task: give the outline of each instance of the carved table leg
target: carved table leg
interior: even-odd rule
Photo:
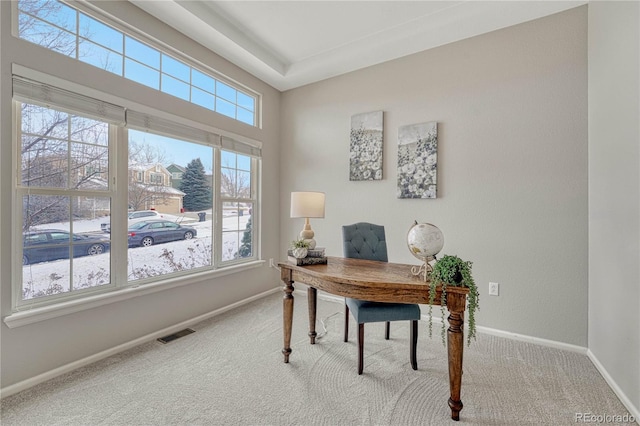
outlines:
[[[292,328],[292,324],[294,303],[293,290],[294,292],[293,282],[291,279],[291,271],[284,268],[281,269],[281,279],[284,283],[283,292],[284,290],[283,307],[283,319],[284,341],[284,347],[282,351],[285,363],[289,363],[289,356],[292,351],[290,347]]]
[[[310,344],[314,345],[317,334],[315,330],[316,320],[317,298],[317,289],[313,287],[308,287],[308,300],[309,322],[309,332]]]
[[[461,392],[462,367],[463,359],[464,337],[463,329],[464,321],[464,311],[466,299],[466,295],[448,293],[447,298],[447,303],[450,314],[448,318],[449,326],[447,333],[449,373],[450,381],[450,397],[447,403],[451,409],[451,418],[456,421],[459,420],[459,414],[463,407],[463,404],[460,398]]]

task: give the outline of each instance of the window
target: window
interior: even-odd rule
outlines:
[[[252,185],[254,172],[253,160],[248,156],[221,150],[221,177],[220,188],[222,207],[223,226],[222,261],[229,261],[236,259],[253,256],[253,233],[252,214],[255,202],[255,192]]]
[[[132,166],[144,160],[155,162],[163,161],[167,164],[176,164],[185,168],[183,183],[178,190],[168,185],[163,185],[163,174],[151,173],[149,184],[131,183],[128,189],[129,204],[136,210],[152,207],[163,212],[161,219],[156,211],[136,211],[129,213],[130,221],[151,218],[163,221],[149,223],[146,227],[138,221],[136,235],[130,235],[128,241],[128,281],[144,280],[177,272],[195,270],[213,265],[213,236],[214,232],[212,219],[213,197],[212,179],[214,151],[213,147],[142,131],[129,130],[129,162]],[[208,220],[200,221],[198,214],[203,211],[209,216]],[[167,242],[171,242],[172,250],[168,250]],[[206,170],[203,164],[207,164]]]
[[[159,173],[151,173],[150,176],[150,183],[158,185],[163,185],[164,181],[164,175]]]
[[[157,90],[216,112],[252,126],[256,126],[258,96],[240,88],[224,82],[138,39],[69,6],[58,1],[48,0],[18,0],[18,36],[23,39]]]
[[[19,219],[22,245],[19,249],[22,255],[22,269],[20,274],[13,274],[20,277],[20,301],[84,292],[87,289],[112,286],[110,260],[110,241],[108,237],[91,233],[98,217],[109,215],[115,194],[110,190],[104,176],[89,172],[93,170],[108,170],[111,164],[108,133],[109,123],[72,113],[27,103],[20,103],[18,138],[16,142],[20,160],[20,179],[16,185],[17,203],[20,207]]]
[[[224,137],[203,129],[142,113],[116,105],[109,104],[14,74],[13,81],[14,105],[17,118],[14,147],[20,161],[19,179],[15,182],[16,228],[14,237],[23,260],[14,273],[15,310],[25,305],[38,306],[160,281],[168,277],[188,275],[195,272],[210,271],[258,259],[258,233],[253,219],[259,210],[257,187],[261,152],[257,145]],[[173,188],[166,177],[171,164],[184,168],[180,188]],[[116,146],[127,146],[128,161],[120,163],[114,154]],[[127,268],[115,268],[114,255],[127,261]],[[128,182],[117,184],[116,176],[127,176]],[[112,214],[121,215],[123,224],[111,220]],[[114,249],[127,247],[126,256]],[[122,144],[122,136],[129,142]]]

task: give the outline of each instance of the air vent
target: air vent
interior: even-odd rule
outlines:
[[[165,344],[177,339],[195,332],[195,330],[188,328],[177,332],[157,339],[160,342]]]

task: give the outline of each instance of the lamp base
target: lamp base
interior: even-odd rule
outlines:
[[[316,240],[312,238],[304,238],[304,241],[307,242],[309,247],[307,247],[311,250],[315,249],[316,245]]]
[[[315,233],[314,232],[310,227],[309,218],[305,218],[305,224],[303,230],[300,232],[299,237],[304,240],[309,244],[309,249],[314,249],[316,246],[316,242],[314,238]]]

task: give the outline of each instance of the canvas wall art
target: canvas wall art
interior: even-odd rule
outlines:
[[[399,127],[398,136],[398,159],[397,182],[397,198],[436,198],[437,168],[437,122],[428,122],[426,123],[414,124]]]
[[[374,180],[382,180],[383,144],[383,111],[376,111],[367,113],[358,114],[351,117],[350,148],[350,167],[349,176],[351,181]]]

